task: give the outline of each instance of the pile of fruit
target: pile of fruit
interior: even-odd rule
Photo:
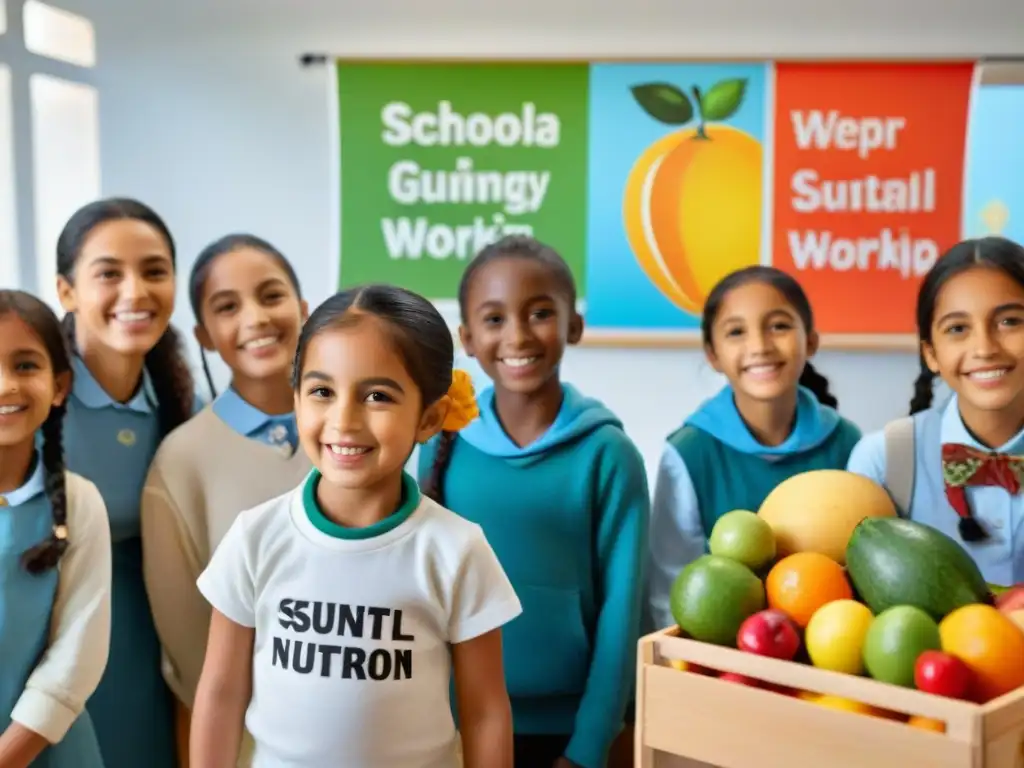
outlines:
[[[791,477],[772,492],[757,513],[738,509],[721,517],[709,536],[709,553],[685,567],[675,580],[670,598],[673,615],[684,635],[698,641],[733,647],[742,651],[852,675],[865,675],[882,682],[982,704],[1024,685],[1024,585],[999,589],[987,584],[975,563],[960,544],[933,528],[899,518],[887,493],[873,481],[844,471],[820,470]],[[732,673],[718,675],[732,681],[794,695],[822,705],[886,717],[902,716],[831,696],[784,690]],[[942,731],[943,724],[917,717],[911,724]],[[716,674],[691,666],[689,671]]]

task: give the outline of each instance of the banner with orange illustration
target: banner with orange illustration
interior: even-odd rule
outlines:
[[[623,338],[696,335],[704,302],[714,284],[733,269],[767,263],[795,275],[808,293],[820,332],[833,335],[882,336],[912,333],[917,285],[938,254],[961,237],[966,135],[975,64],[935,64],[632,63],[591,65],[590,76],[587,260],[587,318],[589,330]]]

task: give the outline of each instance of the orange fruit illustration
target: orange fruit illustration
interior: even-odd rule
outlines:
[[[801,627],[806,628],[815,612],[824,605],[837,600],[853,600],[853,593],[842,566],[826,556],[815,552],[804,552],[787,556],[774,565],[767,576],[765,584],[769,607],[783,611]]]
[[[652,82],[631,87],[636,102],[651,118],[677,129],[647,147],[633,165],[625,185],[623,201],[623,225],[631,250],[647,277],[671,301],[690,314],[699,314],[711,287],[732,271],[761,262],[763,151],[761,142],[741,129],[720,123],[734,115],[742,107],[747,87],[746,78],[720,80],[704,92],[695,85],[688,94],[672,83]],[[684,128],[696,116],[697,125]]]

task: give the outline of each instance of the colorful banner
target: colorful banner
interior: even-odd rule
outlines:
[[[341,287],[376,281],[399,284],[435,300],[453,299],[466,261],[488,243],[507,233],[533,234],[562,252],[582,284],[586,201],[587,65],[338,63],[341,187]]]
[[[1005,157],[1024,157],[1024,148],[1006,145],[1020,121],[984,87],[971,116],[969,181],[965,186],[965,153],[974,64],[692,63],[337,63],[340,152],[340,285],[380,281],[398,283],[440,302],[456,298],[458,281],[469,257],[504,233],[527,233],[551,244],[566,258],[577,278],[590,335],[612,330],[634,336],[694,335],[707,293],[726,273],[751,264],[771,264],[797,276],[812,301],[819,330],[831,334],[882,335],[912,333],[914,300],[920,279],[939,253],[960,238],[966,222],[1002,223],[1007,235],[1024,222],[1024,186],[1019,163],[1011,176]]]
[[[974,66],[959,64],[864,65],[860,64],[777,64],[775,81],[773,265],[796,276],[809,296],[820,330],[830,333],[851,334],[913,333],[917,286],[943,250],[960,240],[967,118]],[[871,296],[870,311],[865,311],[865,297]]]

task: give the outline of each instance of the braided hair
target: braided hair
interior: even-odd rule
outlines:
[[[42,437],[41,458],[44,475],[44,489],[50,505],[52,518],[51,533],[47,538],[26,550],[21,557],[22,566],[31,573],[39,574],[56,567],[68,546],[66,482],[63,449],[63,422],[66,406],[63,402],[52,407],[41,428]],[[53,377],[65,377],[70,385],[71,369],[70,358],[57,317],[45,303],[26,292],[14,290],[0,290],[0,315],[14,314],[35,332],[47,350]]]

